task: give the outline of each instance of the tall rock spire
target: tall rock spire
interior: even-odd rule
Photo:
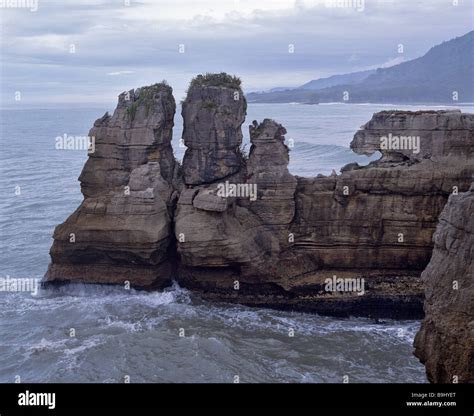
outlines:
[[[242,164],[242,159],[239,149],[242,142],[241,126],[244,121],[246,113],[246,101],[240,86],[240,80],[235,77],[223,73],[215,74],[200,75],[192,80],[185,100],[182,106],[182,114],[184,123],[183,136],[184,143],[187,147],[183,162],[184,179],[186,184],[191,185],[208,184],[227,177],[239,171]]]
[[[62,224],[57,227],[54,233],[54,242],[50,252],[52,261],[45,276],[46,280],[122,284],[127,281],[135,287],[162,287],[169,283],[172,277],[172,264],[168,251],[174,240],[171,233],[172,207],[178,180],[175,175],[176,169],[171,143],[175,104],[171,87],[162,83],[123,93],[119,96],[119,101],[112,117],[107,114],[95,122],[90,134],[95,143],[95,150],[86,163],[80,177],[84,200],[77,210]]]

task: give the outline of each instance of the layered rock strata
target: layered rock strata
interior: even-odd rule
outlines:
[[[474,182],[469,191],[451,196],[440,217],[438,226],[433,237],[435,246],[431,260],[422,275],[426,287],[425,316],[421,328],[415,339],[415,354],[425,365],[429,381],[437,383],[474,383]]]
[[[363,167],[353,164],[344,167],[340,176],[301,178],[287,173],[288,151],[283,141],[284,128],[270,120],[249,127],[252,145],[245,171],[245,184],[256,184],[258,197],[255,202],[249,198],[228,198],[227,208],[214,211],[211,221],[209,213],[200,212],[195,203],[189,218],[189,210],[177,212],[177,230],[188,239],[177,245],[181,255],[179,278],[182,284],[199,291],[209,299],[236,301],[253,305],[295,309],[340,315],[354,314],[385,317],[422,317],[423,289],[420,274],[428,262],[432,252],[431,238],[437,223],[438,216],[451,193],[467,189],[473,172],[473,117],[459,112],[378,112],[370,122],[357,132],[351,146],[358,153],[370,154],[379,150],[383,154],[379,161]],[[328,279],[359,279],[365,291],[327,292]],[[396,149],[396,146],[387,149],[383,145],[383,136],[419,138],[418,147]],[[230,226],[229,218],[236,220],[239,227],[243,224],[243,217],[250,227],[237,228],[236,225]],[[238,256],[225,257],[236,248]]]
[[[116,282],[123,278],[122,274],[104,273],[102,267],[121,267],[135,286],[163,286],[173,277],[182,285],[198,292],[207,299],[318,312],[326,314],[410,318],[422,316],[423,289],[420,274],[429,261],[433,247],[431,239],[440,213],[450,194],[468,190],[472,177],[474,115],[454,111],[416,112],[391,111],[378,113],[356,133],[351,146],[357,153],[370,154],[379,150],[383,157],[367,166],[346,165],[338,175],[303,178],[288,173],[289,159],[284,127],[270,119],[250,125],[251,148],[247,159],[240,148],[246,105],[238,80],[222,75],[198,77],[192,82],[182,108],[184,123],[183,139],[187,148],[179,174],[169,145],[174,107],[170,93],[163,92],[151,106],[139,101],[140,89],[132,94],[138,118],[131,120],[126,102],[120,101],[112,121],[106,117],[95,123],[98,156],[91,156],[81,177],[85,201],[70,218],[56,229],[47,279]],[[132,179],[133,196],[123,196],[123,189]],[[75,230],[79,237],[73,245],[68,242],[68,235]],[[342,292],[336,285],[343,281]],[[152,196],[144,201],[144,193]]]

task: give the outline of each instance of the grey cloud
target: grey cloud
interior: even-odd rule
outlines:
[[[117,87],[139,86],[141,82],[154,82],[167,78],[179,95],[183,94],[190,77],[199,72],[226,70],[242,76],[246,89],[258,89],[281,85],[297,85],[317,77],[377,66],[400,57],[395,49],[400,42],[405,45],[405,60],[424,54],[434,44],[465,33],[471,29],[469,5],[452,6],[449,2],[431,2],[423,0],[413,5],[412,1],[384,1],[366,0],[364,12],[323,8],[323,2],[313,8],[297,2],[294,8],[283,10],[259,10],[257,1],[256,8],[250,15],[232,11],[218,18],[207,15],[204,10],[191,18],[165,19],[158,14],[155,20],[145,19],[150,4],[133,2],[129,9],[121,1],[69,2],[53,2],[42,0],[38,12],[33,13],[22,10],[8,10],[3,13],[2,60],[8,64],[3,67],[2,93],[8,101],[11,89],[23,89],[39,100],[49,94],[53,97],[69,97],[72,89],[83,84],[82,91],[110,91]],[[41,92],[41,84],[55,79],[53,95],[50,87]],[[132,76],[108,76],[107,73],[134,71]],[[70,54],[68,48],[71,43],[76,46],[76,54]],[[186,49],[184,54],[178,53],[178,46],[183,43]],[[295,54],[288,53],[289,43],[294,44]]]

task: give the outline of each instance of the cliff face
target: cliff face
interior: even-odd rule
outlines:
[[[237,79],[220,75],[216,77],[198,77],[192,82],[182,109],[184,124],[183,138],[187,148],[180,173],[175,165],[170,145],[174,103],[170,91],[163,86],[151,103],[140,90],[131,93],[131,103],[121,99],[113,117],[105,117],[97,121],[92,133],[96,135],[96,153],[90,157],[80,177],[85,201],[65,223],[57,227],[51,252],[52,262],[46,277],[50,281],[78,280],[115,283],[127,280],[140,287],[163,286],[173,277],[182,285],[201,293],[205,298],[257,305],[313,311],[326,314],[413,317],[422,315],[422,287],[419,275],[428,262],[432,251],[431,238],[441,211],[451,192],[468,190],[474,169],[472,165],[474,116],[458,112],[380,112],[356,134],[351,146],[358,153],[382,152],[382,159],[365,167],[351,164],[344,167],[340,175],[300,178],[288,173],[289,153],[284,141],[285,127],[269,119],[250,125],[251,148],[247,159],[239,149],[246,104]],[[342,291],[330,287],[344,278]],[[77,234],[76,243],[68,242],[71,231]],[[131,194],[123,195],[123,187],[129,184]]]
[[[428,378],[433,383],[474,383],[474,216],[474,182],[468,192],[451,196],[439,219],[439,224],[433,237],[435,246],[431,260],[422,275],[426,287],[425,316],[420,330],[415,339],[415,355],[425,364]]]
[[[301,285],[294,290],[313,289],[304,282],[310,273],[309,285],[321,284],[328,275],[344,276],[365,278],[366,295],[347,299],[339,306],[339,299],[332,299],[324,295],[322,301],[327,303],[330,310],[336,307],[351,313],[390,313],[394,310],[398,316],[419,316],[422,291],[419,275],[430,259],[432,248],[431,237],[435,229],[438,217],[450,193],[468,189],[473,169],[472,161],[473,153],[473,116],[454,112],[382,112],[376,114],[355,136],[350,146],[359,153],[382,152],[382,159],[363,168],[353,164],[343,167],[341,175],[322,178],[298,178],[296,197],[296,214],[290,229],[296,237],[290,251],[302,260],[295,263],[298,277],[292,279],[292,284],[297,286],[299,277],[303,277]],[[419,137],[420,151],[381,148],[381,138],[389,137]]]

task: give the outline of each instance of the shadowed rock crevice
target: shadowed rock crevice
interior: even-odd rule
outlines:
[[[348,165],[337,175],[302,178],[288,172],[289,150],[285,144],[285,128],[269,118],[250,126],[251,147],[247,161],[240,150],[246,103],[237,78],[222,74],[207,74],[192,81],[182,108],[184,122],[183,139],[187,147],[181,168],[175,163],[170,143],[175,106],[170,87],[160,84],[129,92],[129,101],[123,93],[113,116],[105,116],[96,122],[91,132],[96,138],[96,152],[88,159],[80,178],[85,199],[76,212],[56,229],[47,280],[119,283],[128,280],[136,287],[163,287],[174,279],[208,299],[344,316],[357,315],[380,317],[413,318],[422,316],[423,289],[419,274],[429,262],[433,247],[431,239],[441,212],[450,194],[468,190],[472,177],[474,116],[456,111],[385,111],[378,113],[355,134],[351,147],[356,153],[370,154],[381,151],[381,159],[366,166]],[[326,283],[335,277],[364,283],[364,292],[329,290]],[[70,242],[70,233],[76,234],[75,242]]]

